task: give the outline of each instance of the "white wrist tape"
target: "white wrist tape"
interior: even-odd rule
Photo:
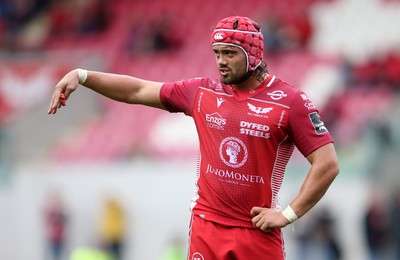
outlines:
[[[282,210],[282,213],[287,220],[288,220],[290,224],[291,223],[296,222],[294,221],[298,220],[298,217],[294,211],[289,204],[283,212]]]
[[[79,84],[83,84],[86,80],[88,75],[88,71],[87,70],[79,69],[80,68],[77,69],[79,80]]]

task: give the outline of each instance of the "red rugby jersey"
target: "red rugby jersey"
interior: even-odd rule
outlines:
[[[198,78],[164,84],[161,90],[160,99],[169,112],[182,112],[193,118],[198,132],[200,147],[200,153],[196,184],[196,193],[193,199],[192,209],[193,213],[205,219],[229,226],[252,227],[250,211],[253,206],[272,207],[277,204],[278,193],[282,183],[285,169],[295,145],[305,157],[321,146],[333,141],[328,131],[319,117],[317,109],[304,93],[285,82],[271,75],[260,86],[253,90],[239,91],[231,86],[209,78]]]

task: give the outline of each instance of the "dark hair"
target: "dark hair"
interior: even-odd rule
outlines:
[[[265,74],[268,73],[268,68],[267,64],[263,59],[260,64],[253,72],[254,74],[257,78],[259,82],[263,82]]]

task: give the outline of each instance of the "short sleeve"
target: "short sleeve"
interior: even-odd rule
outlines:
[[[165,83],[162,87],[160,93],[160,99],[162,103],[169,112],[182,112],[187,115],[191,116],[195,97],[198,90],[199,86],[201,86],[204,80],[203,78],[197,78],[193,79],[186,80],[173,82],[169,83]]]
[[[307,156],[314,151],[324,145],[334,141],[318,112],[318,110],[311,100],[307,96],[304,92],[298,91],[295,96],[289,112],[289,133],[296,146],[303,155]]]

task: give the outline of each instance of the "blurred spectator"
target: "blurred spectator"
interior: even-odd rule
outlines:
[[[10,15],[11,5],[10,1],[4,0],[5,1],[0,1],[0,50],[4,48],[5,48],[7,39],[6,39],[8,32],[8,26]]]
[[[397,52],[393,51],[388,53],[384,67],[385,71],[386,80],[388,84],[392,86],[395,91],[399,91],[400,89],[400,52],[398,49]]]
[[[313,27],[311,22],[309,13],[307,9],[300,9],[293,12],[280,16],[270,11],[266,12],[260,20],[262,21],[261,27],[265,38],[264,41],[264,50],[267,55],[271,55],[299,49],[307,48],[309,41],[313,35]]]
[[[313,35],[313,28],[312,24],[310,20],[310,15],[308,9],[298,9],[291,18],[289,18],[285,26],[285,32],[288,39],[292,42],[293,48],[307,48],[309,42]]]
[[[336,224],[335,219],[329,209],[325,209],[320,211],[317,216],[309,221],[309,225],[305,227],[305,231],[298,237],[300,249],[299,260],[317,259],[322,260],[338,260],[342,259],[343,252],[340,243],[338,242],[337,235],[335,232],[336,228]]]
[[[400,89],[400,53],[395,50],[390,50],[385,54],[376,56],[359,63],[349,61],[344,58],[343,57],[341,67],[343,79],[343,84],[347,87],[353,88],[356,87],[361,88],[375,89],[382,88],[397,91]]]
[[[83,6],[83,12],[81,12],[77,30],[78,29],[79,33],[83,35],[90,33],[100,33],[106,30],[110,23],[110,14],[109,9],[110,11],[109,5],[116,3],[112,3],[107,0],[90,0],[92,1],[87,1],[87,5]]]
[[[48,254],[49,260],[62,260],[65,253],[66,240],[67,222],[67,215],[65,206],[63,200],[61,196],[58,192],[51,193],[47,199],[44,212],[45,216],[45,225],[47,241]]]
[[[0,127],[5,124],[9,117],[12,110],[3,97],[1,93],[0,94]]]
[[[357,86],[361,85],[361,86],[370,88],[378,85],[383,82],[384,76],[382,68],[383,68],[384,60],[380,57],[376,57],[359,64],[355,64],[355,66],[353,66],[353,78],[355,81],[355,85]]]
[[[169,51],[169,52],[177,50],[183,45],[183,34],[181,27],[167,14],[161,14],[154,20],[148,20],[140,15],[129,17],[127,22],[129,23],[127,34],[127,38],[124,44],[127,51],[130,56],[140,54],[144,52],[147,53]]]
[[[360,62],[357,62],[341,57],[338,67],[342,78],[342,87],[340,91],[335,91],[325,104],[324,111],[320,114],[324,115],[325,122],[338,137],[336,142],[340,145],[348,145],[350,140],[356,141],[371,127],[379,141],[381,148],[386,149],[394,146],[393,138],[394,134],[390,126],[390,119],[386,116],[391,114],[389,110],[393,108],[396,96],[400,89],[400,50],[389,50],[386,54],[376,55]],[[364,113],[355,113],[356,109],[361,109]],[[373,110],[366,111],[374,103]]]
[[[110,8],[107,0],[92,0],[80,1],[60,0],[56,1],[46,0],[2,0],[0,3],[0,47],[8,51],[33,50],[42,50],[45,46],[46,41],[61,41],[67,39],[76,39],[80,37],[90,36],[94,33],[100,33],[105,31],[110,23]]]
[[[50,7],[48,10],[47,14],[49,18],[50,24],[50,31],[49,38],[53,39],[62,38],[64,39],[73,36],[78,26],[78,14],[75,9],[78,9],[73,7],[73,2],[66,0],[56,1],[52,2]]]
[[[83,2],[75,1],[62,0],[60,1],[53,2],[48,10],[48,14],[50,22],[50,39],[55,39],[62,38],[62,39],[87,37],[94,34],[103,32],[107,30],[110,24],[110,11],[109,2],[106,0],[91,0]]]
[[[11,175],[11,170],[10,168],[13,162],[13,145],[10,139],[9,135],[10,131],[8,128],[10,120],[12,116],[12,110],[8,103],[7,103],[0,90],[0,186],[10,179]]]
[[[150,26],[151,30],[150,37],[152,41],[153,49],[156,51],[162,51],[166,50],[171,51],[178,49],[182,46],[182,40],[180,31],[181,29],[173,21],[170,16],[166,14],[162,14],[159,19],[158,19]]]
[[[394,249],[394,259],[400,259],[400,221],[399,223],[400,217],[400,190],[397,189],[394,193],[392,199],[392,201],[390,205],[390,221],[391,239]]]
[[[126,34],[123,39],[124,45],[124,49],[127,53],[129,57],[134,56],[143,52],[150,52],[152,45],[148,36],[149,32],[148,33],[149,28],[145,22],[143,21],[143,17],[139,14],[133,14],[135,15],[125,17],[126,21],[123,22],[128,25],[127,26]]]
[[[104,203],[104,207],[101,214],[100,225],[100,241],[103,247],[104,251],[109,253],[115,260],[119,260],[123,259],[124,252],[124,248],[125,232],[126,224],[125,213],[121,204],[116,198],[112,197],[108,197]]]
[[[26,36],[21,38],[21,34],[29,34],[27,27],[31,25],[36,18],[46,9],[50,1],[51,0],[3,0],[0,4],[0,47],[5,48],[8,50],[18,50],[18,48],[23,47]]]
[[[369,260],[378,260],[391,259],[390,254],[390,225],[388,212],[386,203],[382,195],[376,192],[374,192],[370,197],[370,201],[364,216],[364,228],[366,239],[369,255]]]
[[[268,55],[273,55],[279,53],[285,49],[286,41],[285,36],[281,29],[282,25],[281,20],[277,16],[272,13],[266,13],[261,20],[261,26],[264,36],[265,34],[264,43],[264,52]]]

